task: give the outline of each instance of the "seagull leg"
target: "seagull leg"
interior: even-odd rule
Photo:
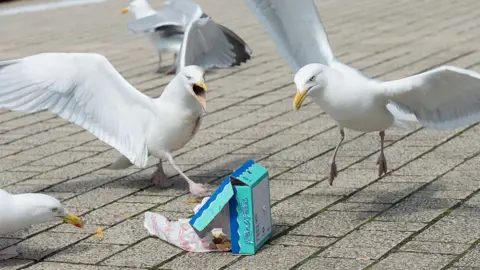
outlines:
[[[334,153],[330,161],[330,167],[329,184],[331,185],[333,184],[333,180],[337,177],[338,173],[336,163],[335,161],[338,150],[341,145],[343,141],[345,136],[344,129],[342,128],[340,128],[340,136],[341,136],[340,140],[337,145],[334,151]]]
[[[163,69],[162,68],[162,56],[160,50],[158,53],[158,68],[156,72],[157,73],[162,73]]]
[[[384,143],[385,131],[380,131],[379,134],[381,141],[381,149],[380,154],[377,160],[377,163],[375,163],[379,166],[378,169],[378,175],[379,177],[387,173],[387,162],[384,153]]]
[[[165,153],[165,155],[171,164],[174,168],[187,182],[189,186],[189,190],[191,194],[196,195],[201,195],[205,193],[207,191],[206,190],[203,184],[196,183],[185,175],[180,169],[174,162],[173,158],[170,153]]]
[[[160,158],[158,165],[157,163],[157,168],[155,172],[152,175],[152,182],[154,185],[158,185],[163,188],[169,187],[173,184],[169,183],[168,178],[164,172],[162,162],[162,161]]]
[[[171,68],[166,71],[165,74],[165,75],[169,75],[177,73],[176,72],[177,57],[177,53],[174,53],[174,57],[173,62]]]
[[[13,258],[17,256],[18,254],[17,250],[15,246],[11,246],[2,250],[0,250],[0,261],[7,260],[11,258]]]

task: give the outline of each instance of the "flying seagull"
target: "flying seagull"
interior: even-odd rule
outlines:
[[[86,129],[103,141],[118,150],[123,155],[109,169],[122,169],[134,165],[145,168],[150,155],[160,159],[157,170],[152,177],[153,184],[163,184],[167,178],[162,167],[162,159],[167,159],[178,172],[188,182],[190,193],[197,195],[202,194],[205,190],[204,186],[189,179],[174,163],[172,152],[181,148],[190,141],[199,129],[206,106],[206,95],[207,87],[204,81],[204,69],[196,65],[217,55],[223,57],[232,54],[230,45],[225,37],[203,40],[203,46],[196,46],[202,38],[198,33],[210,29],[214,23],[207,18],[202,18],[189,25],[189,29],[194,27],[199,31],[189,31],[181,48],[179,59],[179,69],[176,75],[167,86],[160,97],[153,99],[138,91],[124,79],[104,56],[90,53],[46,53],[0,62],[0,107],[29,113],[47,109],[63,118],[79,125]]]
[[[162,72],[162,67],[161,65],[163,52],[174,52],[174,60],[171,68],[166,71],[166,74],[175,73],[177,65],[177,56],[180,50],[182,42],[185,42],[184,35],[188,30],[188,26],[192,23],[201,18],[211,18],[204,13],[198,4],[191,0],[177,0],[165,1],[165,5],[162,9],[155,11],[146,0],[133,0],[127,8],[122,9],[122,13],[132,12],[136,19],[128,24],[128,28],[131,32],[139,34],[146,34],[157,51],[159,62],[158,74]],[[213,55],[198,65],[206,69],[215,68],[225,68],[239,65],[245,62],[251,58],[252,51],[242,39],[232,31],[223,25],[215,23],[212,19],[212,26],[207,31],[203,31],[196,34],[206,39],[211,39],[215,40],[221,37],[227,39],[234,53],[226,56],[218,55]],[[197,45],[202,46],[203,42],[199,41]],[[198,31],[195,27],[189,31]]]
[[[81,228],[83,227],[83,221],[80,217],[68,212],[58,200],[50,196],[42,194],[20,194],[14,195],[0,189],[0,236],[16,232],[29,226],[53,221],[62,220],[75,226]],[[0,261],[14,257],[18,254],[14,246],[1,250],[0,251]]]
[[[330,162],[329,182],[331,185],[337,174],[335,159],[338,150],[344,139],[344,128],[365,132],[379,132],[381,150],[377,161],[379,177],[387,172],[387,164],[384,152],[384,142],[385,130],[393,125],[404,126],[411,126],[418,121],[425,127],[440,130],[454,129],[480,121],[480,73],[451,66],[441,66],[425,72],[402,79],[384,82],[368,78],[355,69],[338,61],[333,54],[313,0],[245,0],[250,9],[264,25],[268,33],[275,42],[278,50],[295,74],[294,80],[297,90],[293,103],[295,111],[300,109],[304,100],[308,96],[336,121],[340,131],[340,138]]]

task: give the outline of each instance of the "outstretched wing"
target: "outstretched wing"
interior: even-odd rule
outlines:
[[[23,112],[35,112],[46,109],[57,114],[63,118],[79,125],[91,132],[101,140],[115,148],[137,166],[143,167],[147,164],[148,154],[146,138],[149,126],[155,118],[155,109],[153,100],[138,91],[123,78],[105,57],[95,54],[51,53],[44,53],[15,60],[0,62],[0,107]]]
[[[313,0],[245,0],[248,6],[258,19],[265,27],[268,33],[275,43],[279,52],[289,65],[293,72],[297,72],[302,66],[312,63],[319,63],[330,66],[334,59],[332,51],[329,44],[328,39]]]
[[[443,66],[438,68],[422,73],[402,79],[383,83],[384,89],[388,97],[402,110],[415,115],[421,124],[427,127],[440,130],[455,129],[475,122],[480,121],[480,74],[472,71],[450,66]]]
[[[234,52],[239,49],[235,44],[231,44],[230,41],[219,26],[212,20],[208,17],[204,17],[196,20],[187,27],[178,59],[178,65],[177,72],[182,68],[189,65],[197,65],[207,69],[215,67],[220,68],[224,68],[240,64],[247,61],[250,57],[251,52],[248,46],[243,46],[244,54],[236,53]]]

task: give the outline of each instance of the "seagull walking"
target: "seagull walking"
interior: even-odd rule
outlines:
[[[172,74],[176,72],[177,64],[177,57],[184,41],[184,35],[187,31],[188,26],[201,18],[209,18],[212,22],[211,31],[199,33],[206,39],[226,38],[232,48],[233,54],[228,55],[221,57],[211,57],[198,65],[205,69],[216,68],[225,68],[239,65],[250,59],[252,52],[245,41],[225,26],[216,23],[204,13],[200,6],[192,0],[175,0],[165,1],[165,5],[162,9],[155,11],[146,0],[133,0],[128,7],[122,8],[122,13],[132,12],[136,19],[128,24],[128,28],[131,32],[141,34],[146,34],[152,43],[156,50],[158,55],[158,68],[157,73],[163,73],[162,62],[162,53],[167,52],[175,53],[172,67],[165,72],[167,74]],[[202,46],[201,41],[197,45]]]
[[[160,159],[157,170],[152,177],[153,184],[163,184],[167,178],[162,167],[162,159],[168,160],[189,185],[189,189],[192,194],[199,195],[205,192],[203,185],[196,183],[187,177],[174,163],[172,152],[181,148],[190,141],[199,129],[206,109],[206,97],[205,70],[197,65],[211,59],[222,58],[233,54],[227,39],[221,36],[216,39],[203,40],[202,32],[215,32],[216,27],[212,21],[207,18],[202,18],[189,25],[180,51],[179,62],[180,69],[164,90],[160,97],[153,99],[140,92],[127,82],[104,56],[90,53],[46,53],[0,62],[0,107],[30,113],[44,110],[48,110],[88,130],[99,139],[118,150],[123,156],[108,168],[113,169],[122,169],[134,165],[142,168],[146,166],[150,155]],[[204,46],[197,46],[201,39]]]
[[[83,227],[83,220],[79,217],[67,211],[63,205],[56,199],[50,196],[42,194],[11,194],[1,189],[0,190],[0,236],[16,232],[29,226],[42,223],[62,220],[75,226],[81,228]],[[18,255],[16,248],[14,246],[1,250],[0,251],[0,261],[9,259]]]
[[[402,127],[412,127],[419,122],[425,127],[440,130],[451,130],[480,121],[480,73],[451,66],[443,66],[402,79],[384,82],[371,79],[353,68],[338,61],[334,56],[313,0],[245,0],[250,9],[264,25],[269,35],[275,42],[278,50],[295,74],[294,80],[297,90],[293,103],[295,111],[300,109],[306,97],[310,98],[335,120],[339,128],[340,138],[330,161],[329,183],[332,184],[337,175],[336,154],[344,139],[346,128],[362,132],[378,132],[380,139],[380,153],[377,160],[379,177],[387,172],[387,163],[384,153],[384,142],[385,130],[394,125]]]

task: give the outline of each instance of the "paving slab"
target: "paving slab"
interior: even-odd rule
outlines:
[[[0,248],[16,244],[21,253],[19,257],[0,263],[0,269],[59,270],[172,269],[362,269],[369,267],[376,269],[480,269],[478,254],[480,214],[480,147],[480,125],[442,132],[423,129],[409,130],[395,129],[387,130],[385,152],[391,173],[378,179],[376,164],[380,143],[377,133],[368,134],[347,130],[346,139],[337,156],[339,175],[332,186],[327,183],[328,163],[339,138],[335,121],[309,100],[299,112],[292,112],[293,74],[274,48],[273,43],[242,0],[221,1],[198,0],[204,11],[243,38],[253,50],[253,59],[239,67],[212,71],[206,76],[209,87],[208,112],[199,132],[189,144],[175,153],[177,163],[193,180],[211,184],[209,190],[214,190],[223,177],[248,159],[253,159],[267,167],[270,173],[274,238],[255,256],[239,256],[228,253],[187,253],[148,235],[142,223],[145,211],[157,212],[171,219],[187,218],[193,214],[186,185],[169,164],[164,164],[172,186],[166,189],[151,186],[150,178],[157,160],[151,159],[145,169],[132,168],[116,171],[102,169],[119,157],[119,153],[84,130],[47,112],[28,114],[0,110],[0,187],[12,193],[41,192],[57,197],[72,211],[82,215],[88,222],[83,230],[57,222],[33,226],[13,234],[0,237]],[[315,0],[329,36],[329,41],[338,59],[379,80],[399,79],[445,63],[480,71],[480,52],[477,45],[480,40],[480,2],[474,0],[448,1]],[[119,12],[129,2],[107,1],[7,15],[12,9],[57,2],[61,0],[16,0],[0,2],[0,60],[21,57],[44,52],[86,52],[103,54],[134,87],[153,98],[159,96],[172,77],[156,74],[157,56],[148,39],[128,32],[125,25],[134,17]],[[100,239],[93,236],[98,227],[104,228],[105,237]],[[161,1],[150,1],[155,8],[161,8]],[[165,64],[173,60],[171,55],[164,55]]]

